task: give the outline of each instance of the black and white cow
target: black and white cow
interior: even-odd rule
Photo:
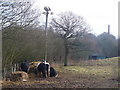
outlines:
[[[37,74],[39,74],[40,76],[43,75],[41,76],[45,78],[49,76],[50,68],[50,64],[44,60],[43,62],[39,63],[39,65],[37,67]]]

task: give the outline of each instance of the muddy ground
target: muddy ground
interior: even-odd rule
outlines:
[[[55,67],[58,73],[58,77],[49,78],[51,77],[45,78],[37,78],[39,77],[34,78],[30,78],[29,81],[23,82],[16,82],[6,81],[2,82],[2,88],[34,88],[32,89],[39,88],[118,88],[118,71],[117,62],[118,62],[116,58],[114,58],[112,59],[96,61],[94,61],[80,62],[85,65],[71,66],[63,67],[65,66],[59,67]]]
[[[100,77],[100,78],[93,76],[89,76],[81,75],[79,74],[74,76],[73,74],[69,75],[65,73],[63,74],[59,74],[59,76],[58,77],[50,78],[42,79],[44,78],[36,78],[33,80],[28,81],[24,82],[15,82],[5,81],[3,84],[2,88],[117,88],[118,86],[118,82],[117,78],[107,78],[106,80],[106,77]]]

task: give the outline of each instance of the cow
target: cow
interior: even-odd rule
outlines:
[[[50,77],[57,77],[58,76],[56,70],[52,67],[50,67]]]
[[[41,76],[42,74],[42,77],[46,78],[46,67],[45,62],[44,64],[43,62],[39,64],[37,68],[37,73]]]
[[[21,64],[20,66],[21,70],[27,73],[28,72],[29,64],[27,60],[24,60]]]
[[[37,73],[41,76],[41,74],[43,78],[45,78],[49,76],[50,66],[50,64],[45,60],[44,60],[38,65],[37,69]]]

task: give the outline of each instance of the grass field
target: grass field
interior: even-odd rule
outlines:
[[[81,61],[78,63],[80,65],[74,66],[75,65],[69,66],[56,66],[55,68],[58,73],[58,77],[54,78],[49,78],[43,79],[37,78],[36,80],[32,80],[25,82],[6,82],[8,81],[3,82],[3,88],[7,88],[9,87],[14,88],[18,87],[17,88],[25,87],[24,88],[30,87],[31,88],[54,88],[52,87],[61,88],[93,88],[118,88],[118,58],[116,57],[112,58],[100,60],[97,60]]]

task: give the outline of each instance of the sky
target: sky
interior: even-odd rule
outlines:
[[[80,16],[83,16],[85,20],[86,18],[87,23],[91,26],[92,30],[91,32],[96,35],[98,35],[104,32],[107,32],[108,30],[108,25],[110,25],[110,33],[117,37],[118,37],[118,4],[119,0],[36,0],[35,4],[34,2],[34,7],[41,11],[42,13],[44,10],[44,6],[48,6],[50,7],[52,12],[54,13],[53,16],[58,14],[62,12],[69,11],[71,11],[76,14]]]

